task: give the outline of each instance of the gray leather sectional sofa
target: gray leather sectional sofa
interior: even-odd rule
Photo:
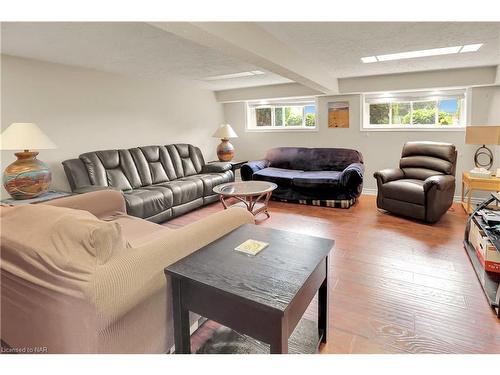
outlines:
[[[107,189],[117,189],[123,192],[126,202],[128,214],[159,223],[182,214],[209,203],[215,202],[218,198],[212,191],[214,186],[224,183],[234,181],[234,176],[229,163],[205,163],[203,156],[199,148],[188,144],[173,144],[164,146],[147,146],[128,149],[96,151],[82,154],[76,159],[67,160],[62,163],[72,191],[78,193]]]

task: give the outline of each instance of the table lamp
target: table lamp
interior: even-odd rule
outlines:
[[[475,151],[474,160],[475,166],[478,168],[482,167],[488,169],[492,167],[494,159],[493,152],[486,145],[500,145],[500,126],[466,126],[466,144],[482,145]],[[482,156],[486,160],[479,160]]]
[[[232,160],[234,156],[234,147],[229,141],[230,138],[237,138],[238,136],[229,124],[221,124],[218,128],[212,137],[219,138],[221,139],[221,143],[217,146],[217,154],[219,161],[223,161],[227,162]]]
[[[25,151],[15,153],[17,160],[8,166],[5,170],[3,176],[3,182],[5,188],[12,198],[17,199],[27,199],[36,197],[48,191],[51,181],[51,173],[46,164],[36,158],[38,152],[32,150],[39,149],[52,149],[56,148],[55,144],[45,135],[37,125],[33,123],[12,123],[0,136],[0,140],[1,150],[23,150]]]

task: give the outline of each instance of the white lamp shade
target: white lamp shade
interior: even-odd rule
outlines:
[[[212,137],[223,139],[236,138],[239,136],[237,135],[229,124],[223,124],[218,127],[218,128]]]
[[[52,149],[58,148],[50,139],[35,123],[12,123],[0,136],[0,145],[2,150],[29,150]]]

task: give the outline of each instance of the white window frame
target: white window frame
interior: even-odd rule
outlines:
[[[390,94],[384,93],[375,93],[363,94],[361,99],[362,103],[362,113],[361,130],[364,131],[457,131],[465,131],[467,119],[468,97],[466,88],[460,88],[458,89],[434,90],[403,92],[398,92]],[[389,106],[389,118],[390,124],[370,124],[370,104],[377,102],[390,104],[395,103],[410,103],[410,111],[413,111],[413,102],[423,102],[426,101],[436,101],[436,107],[435,124],[392,124],[392,105]],[[459,98],[462,97],[460,120],[458,125],[442,125],[438,123],[439,117],[439,112],[438,101],[449,98]]]
[[[246,110],[246,132],[292,132],[296,131],[303,132],[318,131],[318,111],[317,100],[314,98],[296,98],[294,99],[267,100],[253,101],[248,101],[245,106]],[[298,126],[287,126],[284,124],[280,126],[275,125],[275,108],[295,107],[293,106],[302,106],[302,125]],[[256,126],[255,109],[259,108],[271,108],[271,126]],[[305,123],[306,120],[305,107],[314,105],[315,109],[315,126],[306,126]],[[284,120],[284,108],[283,110],[283,122]]]

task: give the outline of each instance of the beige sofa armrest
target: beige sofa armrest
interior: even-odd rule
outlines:
[[[168,231],[163,236],[137,248],[125,249],[123,254],[98,267],[93,282],[94,300],[99,316],[99,326],[104,327],[117,320],[143,301],[149,298],[167,285],[164,268],[201,248],[246,223],[254,223],[254,216],[242,208],[231,208],[212,215],[180,229]]]
[[[77,209],[87,211],[99,218],[105,218],[120,213],[126,213],[126,205],[125,200],[121,191],[113,190],[101,190],[82,194],[74,195],[40,203],[41,204]]]

